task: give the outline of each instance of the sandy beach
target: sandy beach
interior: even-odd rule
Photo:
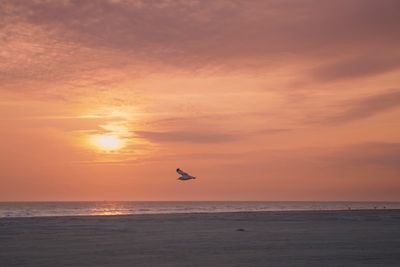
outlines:
[[[183,266],[400,266],[400,210],[374,210],[370,211],[318,211],[296,212],[260,212],[189,214],[78,217],[7,218],[0,219],[0,266]]]

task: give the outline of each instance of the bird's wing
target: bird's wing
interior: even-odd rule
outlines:
[[[177,173],[183,176],[189,176],[189,174],[179,169],[178,168]]]

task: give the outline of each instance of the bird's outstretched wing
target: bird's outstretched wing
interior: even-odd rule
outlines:
[[[176,171],[177,171],[177,173],[183,176],[189,176],[189,174],[185,172],[178,168]]]

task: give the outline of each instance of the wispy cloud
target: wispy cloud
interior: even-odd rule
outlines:
[[[316,79],[324,81],[333,81],[345,79],[365,77],[367,76],[369,77],[398,69],[400,68],[400,57],[397,51],[393,54],[387,55],[381,53],[377,54],[376,51],[370,51],[370,53],[362,56],[347,59],[335,62],[330,64],[324,65],[318,68],[313,71],[313,75]]]
[[[354,100],[355,99],[350,100],[337,104],[335,110],[340,110],[336,114],[332,115],[320,116],[312,119],[308,121],[312,123],[329,124],[337,124],[355,121],[368,118],[375,115],[400,107],[400,90],[390,90],[380,94],[369,96]]]
[[[294,130],[295,129],[289,128],[267,128],[256,132],[256,133],[261,134],[277,134],[290,132]]]
[[[400,171],[400,143],[364,143],[362,144],[357,144],[344,147],[330,152],[324,155],[319,158],[325,160],[330,163],[329,164],[337,166],[346,167],[351,167],[357,169],[378,166],[395,170]]]
[[[92,70],[119,69],[132,75],[144,71],[151,72],[163,66],[172,66],[186,71],[206,68],[244,71],[256,68],[270,69],[285,62],[298,60],[298,55],[316,60],[329,59],[333,56],[346,54],[360,46],[369,51],[384,49],[386,54],[396,50],[400,42],[397,32],[400,21],[397,11],[399,7],[399,1],[299,1],[295,3],[271,1],[119,1],[101,0],[97,1],[3,1],[0,5],[0,16],[2,20],[2,48],[0,68],[0,78],[2,82],[23,79],[36,80],[69,81],[80,75],[86,75],[86,81],[107,78],[91,76]],[[397,66],[397,62],[368,57],[346,60],[318,70],[315,75],[321,79],[332,79],[383,71]],[[340,12],[340,20],[335,16]]]
[[[176,142],[199,143],[223,143],[235,141],[240,139],[240,135],[218,133],[202,132],[193,132],[171,131],[160,132],[142,131],[135,131],[135,134],[140,137],[155,142]]]

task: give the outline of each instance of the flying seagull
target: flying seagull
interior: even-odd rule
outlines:
[[[177,179],[184,181],[192,179],[196,179],[196,177],[192,176],[187,173],[183,171],[179,168],[175,170],[177,171],[176,172],[180,175],[182,175]]]

